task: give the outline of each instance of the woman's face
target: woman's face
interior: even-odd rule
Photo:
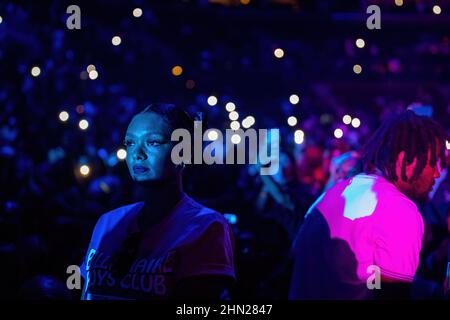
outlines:
[[[158,114],[150,112],[135,115],[130,123],[127,130],[124,143],[125,143],[127,153],[126,160],[131,177],[136,181],[141,182],[153,182],[169,180],[176,176],[176,169],[171,160],[171,152],[173,145],[171,141],[171,128],[165,118]]]

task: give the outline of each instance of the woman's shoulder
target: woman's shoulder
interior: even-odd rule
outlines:
[[[227,221],[222,214],[217,211],[213,209],[203,205],[186,195],[186,200],[184,204],[185,211],[188,215],[190,219],[197,221],[203,221],[207,223],[217,222],[222,223],[227,223]]]

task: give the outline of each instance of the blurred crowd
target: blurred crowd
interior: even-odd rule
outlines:
[[[161,101],[182,105],[191,115],[201,111],[207,126],[224,130],[230,127],[229,113],[225,108],[226,103],[233,102],[241,120],[250,115],[256,119],[255,128],[280,128],[280,172],[274,176],[260,176],[254,165],[197,165],[186,168],[185,191],[201,203],[227,215],[232,224],[236,240],[236,270],[238,279],[230,298],[286,299],[290,276],[289,248],[308,208],[322,192],[338,181],[361,171],[360,150],[372,131],[389,115],[414,104],[415,110],[434,117],[448,130],[450,106],[449,34],[442,30],[440,17],[433,23],[429,5],[417,1],[402,8],[378,2],[390,15],[385,27],[376,36],[366,31],[364,18],[353,20],[350,14],[365,14],[366,1],[349,1],[341,11],[329,1],[310,2],[306,1],[262,1],[258,4],[240,5],[238,1],[173,1],[149,5],[142,1],[131,1],[126,5],[104,0],[82,4],[82,30],[66,30],[66,3],[46,1],[36,3],[1,1],[0,10],[0,262],[1,298],[45,298],[78,299],[80,292],[67,290],[67,266],[81,264],[94,226],[100,215],[112,209],[135,201],[135,194],[125,163],[117,154],[131,116],[152,102]],[[450,226],[449,213],[450,201],[449,176],[445,170],[432,193],[431,201],[420,206],[426,225],[426,235],[414,295],[419,298],[435,298],[441,295],[446,268]],[[397,30],[404,22],[423,26],[422,30]],[[358,49],[353,42],[359,37],[366,37],[366,48]],[[344,114],[360,120],[359,126],[343,122]],[[86,67],[95,65],[99,78],[91,79]],[[273,53],[276,48],[283,48],[285,57],[277,58]],[[112,36],[121,36],[122,43],[116,46],[111,43]],[[88,129],[81,130],[78,123],[83,119],[89,121]],[[132,16],[135,6],[143,9],[142,17]],[[352,67],[357,63],[362,66],[362,74],[355,74]],[[210,95],[218,97],[218,104],[207,103]],[[173,66],[182,66],[182,74],[174,75]],[[80,172],[81,165],[89,165],[88,175]],[[65,110],[69,116],[64,122],[58,116]],[[296,116],[296,125],[287,124],[290,116]],[[295,138],[294,130],[302,130],[302,139]],[[299,95],[299,103],[289,98],[293,93]],[[407,14],[411,21],[401,22],[402,14]],[[37,65],[40,71],[38,75],[30,73]],[[341,128],[342,137],[335,132]]]

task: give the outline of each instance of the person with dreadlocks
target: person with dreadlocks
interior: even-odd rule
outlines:
[[[231,229],[223,215],[196,202],[183,191],[182,176],[185,164],[174,164],[171,158],[171,152],[175,142],[171,141],[172,132],[176,129],[194,130],[194,120],[182,109],[172,104],[156,103],[149,106],[133,117],[126,132],[124,144],[127,152],[126,161],[131,176],[139,191],[138,202],[115,209],[101,216],[94,229],[85,259],[80,269],[84,282],[82,298],[87,300],[132,299],[144,300],[190,298],[219,299],[235,279],[233,259],[234,243]]]
[[[340,182],[324,192],[310,208],[292,246],[292,254],[294,262],[289,295],[290,299],[356,299],[401,298],[410,297],[411,284],[419,264],[419,258],[424,230],[423,220],[415,202],[426,201],[435,181],[440,175],[441,168],[445,166],[446,141],[447,135],[440,125],[431,119],[417,115],[411,111],[406,111],[384,122],[374,133],[364,148],[363,156],[364,172]]]

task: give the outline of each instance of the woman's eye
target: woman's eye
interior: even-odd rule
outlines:
[[[127,140],[125,140],[123,144],[125,145],[123,146],[129,147],[133,145],[134,144],[133,141]]]
[[[147,145],[152,146],[158,146],[162,144],[163,143],[159,141],[149,140],[148,142],[147,140]]]

